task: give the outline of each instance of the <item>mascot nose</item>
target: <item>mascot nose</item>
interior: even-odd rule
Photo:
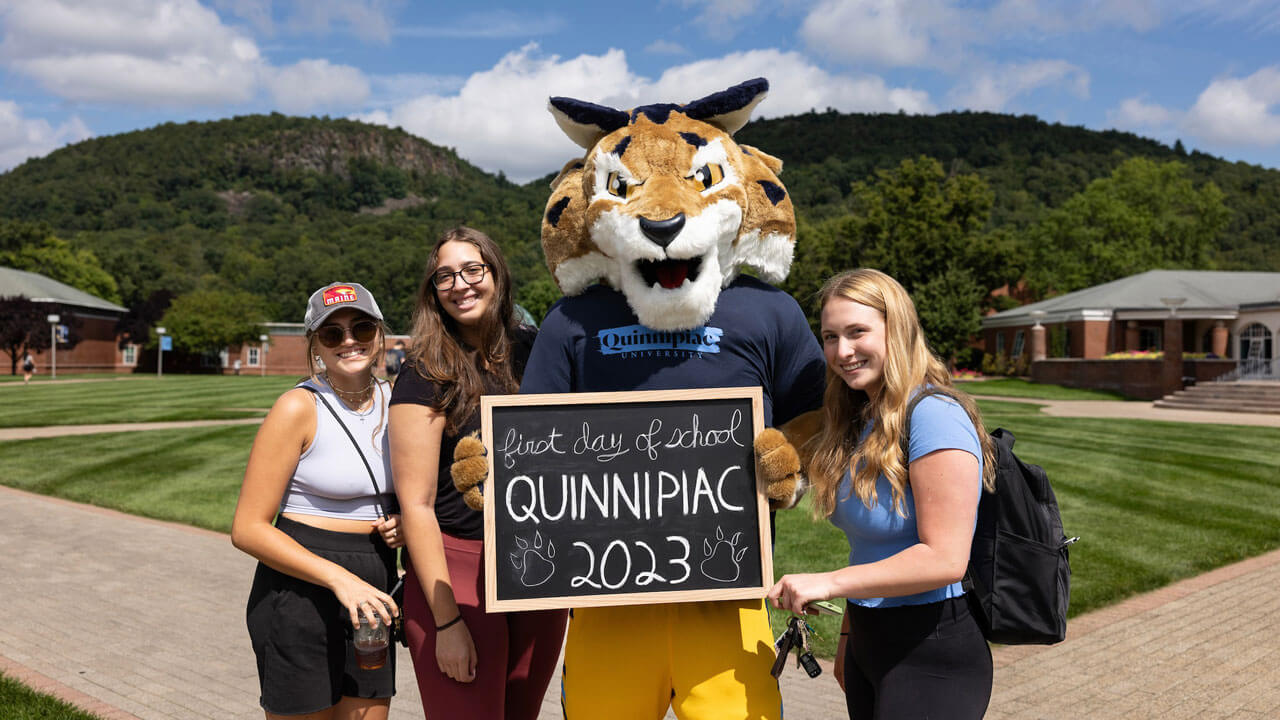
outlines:
[[[640,229],[653,242],[665,249],[681,231],[685,222],[685,213],[679,213],[673,217],[663,220],[651,220],[643,216],[639,218]]]

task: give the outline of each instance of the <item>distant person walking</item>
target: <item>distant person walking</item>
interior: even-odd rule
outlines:
[[[809,495],[815,516],[826,517],[849,537],[849,566],[826,572],[785,575],[767,594],[775,606],[801,614],[812,600],[847,599],[834,673],[846,695],[849,718],[940,718],[976,720],[985,714],[992,690],[993,668],[988,644],[970,611],[961,581],[968,563],[980,493],[995,478],[992,448],[973,400],[953,387],[946,367],[929,349],[910,297],[897,281],[880,271],[864,269],[843,273],[828,280],[821,292],[821,337],[828,368],[821,432],[815,437],[808,469],[813,488]],[[926,395],[907,416],[913,397],[936,387],[949,395]]]
[[[304,319],[311,376],[281,396],[269,412],[253,444],[232,526],[233,545],[259,560],[247,607],[247,625],[257,660],[262,705],[268,717],[302,715],[319,720],[386,720],[395,686],[394,643],[380,669],[362,669],[350,638],[363,616],[370,624],[391,622],[400,609],[388,593],[397,577],[395,548],[403,546],[386,442],[389,384],[374,377],[383,346],[383,316],[370,291],[357,283],[338,283],[319,289],[310,297]]]
[[[22,363],[23,377],[24,384],[28,383],[35,372],[35,364],[34,359],[28,351],[24,356]]]
[[[403,340],[396,340],[392,348],[386,352],[386,356],[385,369],[388,380],[394,380],[400,372],[406,357],[406,347]]]
[[[390,415],[392,460],[407,536],[405,606],[407,636],[427,720],[536,720],[564,640],[567,612],[563,610],[486,613],[483,566],[483,513],[468,506],[454,485],[450,467],[459,440],[480,429],[480,395],[515,393],[536,332],[514,318],[509,270],[498,246],[487,235],[464,226],[445,232],[432,249],[417,299],[409,358],[394,388]]]

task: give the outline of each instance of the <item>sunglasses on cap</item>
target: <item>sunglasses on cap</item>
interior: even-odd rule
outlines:
[[[334,348],[340,346],[348,333],[348,329],[338,325],[322,325],[315,333],[317,338],[321,344],[328,348]],[[371,320],[361,320],[352,324],[349,331],[355,342],[366,343],[373,341],[377,336],[378,330],[378,324]]]

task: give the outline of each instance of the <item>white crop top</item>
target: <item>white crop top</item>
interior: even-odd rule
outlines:
[[[396,512],[393,481],[390,470],[387,432],[387,410],[390,391],[389,382],[377,381],[371,407],[363,412],[355,412],[346,407],[324,381],[313,378],[302,383],[318,390],[341,418],[360,446],[382,493],[381,497],[376,496],[367,470],[350,439],[329,411],[315,397],[316,415],[316,433],[311,445],[301,456],[281,502],[280,512],[372,521],[380,517],[380,511]]]

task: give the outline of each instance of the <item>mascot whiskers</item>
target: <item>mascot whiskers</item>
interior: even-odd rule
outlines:
[[[732,139],[767,93],[768,81],[756,79],[686,104],[647,105],[624,111],[567,98],[551,98],[550,109],[558,124],[587,154],[566,164],[554,182],[541,229],[547,265],[565,296],[545,318],[522,380],[522,393],[549,393],[757,386],[763,387],[765,424],[773,427],[820,406],[826,373],[820,348],[795,300],[768,283],[784,280],[791,264],[796,226],[790,197],[778,177],[782,162]],[[570,719],[661,718],[670,706],[681,720],[781,718],[781,698],[770,668],[774,659],[773,640],[763,599],[575,609],[566,644],[563,683],[565,717]],[[804,490],[798,457],[780,433],[769,428],[756,437],[757,462],[773,507],[790,507]],[[479,442],[460,447],[454,479],[476,504],[483,502],[475,483],[485,477]],[[630,349],[626,338],[661,335],[662,349]]]

